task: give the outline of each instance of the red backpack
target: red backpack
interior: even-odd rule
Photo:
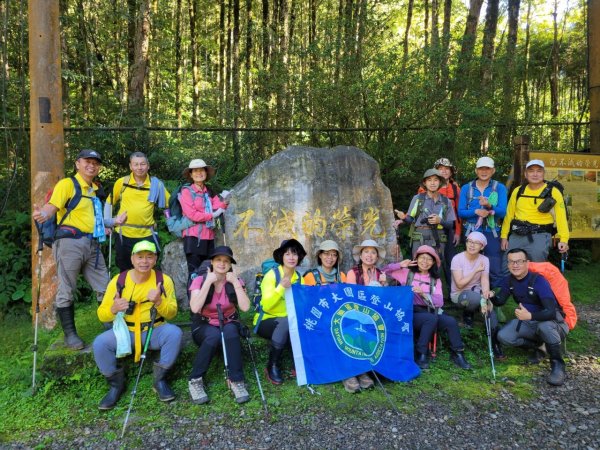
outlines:
[[[574,328],[577,322],[577,313],[571,299],[568,282],[557,267],[551,263],[547,262],[529,262],[528,267],[530,271],[541,275],[549,282],[550,286],[563,313],[565,322],[571,331]]]

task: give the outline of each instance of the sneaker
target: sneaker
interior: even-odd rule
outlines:
[[[202,377],[199,378],[188,380],[188,386],[192,401],[195,404],[203,404],[208,402],[209,400],[207,393],[206,393]]]
[[[369,389],[373,387],[374,383],[372,379],[370,378],[368,374],[364,373],[365,374],[361,374],[358,378],[359,384],[361,389]]]
[[[355,393],[359,391],[360,389],[360,385],[358,379],[355,377],[351,377],[342,381],[344,387],[347,392],[351,393]]]
[[[231,389],[234,395],[236,403],[243,403],[249,401],[249,395],[245,386],[245,383],[242,381],[237,382],[231,381],[230,383]]]

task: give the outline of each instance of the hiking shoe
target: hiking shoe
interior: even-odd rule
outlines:
[[[365,374],[362,374],[358,377],[359,385],[361,389],[369,389],[373,387],[374,383],[372,379],[370,378],[368,374],[364,373]]]
[[[359,391],[360,389],[360,385],[358,379],[355,377],[351,377],[342,381],[345,390],[350,393],[355,393]]]
[[[527,357],[527,364],[533,365],[537,365],[541,363],[546,357],[547,356],[545,344],[542,344],[540,347],[533,349],[531,354]]]
[[[474,317],[473,313],[467,312],[465,311],[463,314],[463,319],[464,327],[468,329],[473,329],[473,323]]]
[[[242,381],[237,382],[231,381],[230,383],[231,389],[234,395],[236,403],[243,403],[249,401],[249,395],[244,382]]]
[[[199,378],[188,380],[188,386],[191,398],[194,404],[203,404],[208,402],[209,400],[207,393],[206,393],[202,377]]]

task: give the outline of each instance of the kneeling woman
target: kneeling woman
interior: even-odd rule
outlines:
[[[464,346],[456,319],[444,313],[439,313],[443,303],[443,297],[442,286],[439,274],[440,259],[436,251],[428,245],[422,245],[416,250],[413,261],[407,259],[399,263],[390,265],[385,269],[386,273],[403,285],[411,286],[414,294],[413,299],[413,326],[416,334],[418,333],[416,344],[416,362],[421,369],[429,368],[428,345],[436,330],[447,333],[451,349],[451,361],[459,367],[466,370],[472,368],[464,356]]]
[[[189,390],[193,402],[197,404],[207,403],[208,399],[204,385],[204,378],[212,358],[217,350],[222,344],[219,317],[219,308],[223,313],[223,332],[227,357],[227,367],[229,382],[237,403],[242,403],[249,400],[249,395],[245,386],[242,362],[242,352],[239,331],[239,319],[236,307],[236,301],[242,311],[248,311],[250,304],[249,299],[240,281],[232,270],[232,264],[236,263],[231,249],[226,246],[221,246],[214,249],[210,256],[211,264],[205,277],[200,276],[194,279],[190,287],[191,294],[190,305],[192,313],[192,336],[194,341],[199,347],[194,360],[192,371],[189,378]]]
[[[274,384],[278,385],[283,382],[281,363],[283,352],[289,341],[289,329],[285,299],[285,290],[293,284],[302,283],[302,278],[296,269],[307,254],[302,245],[295,239],[283,241],[278,249],[274,250],[273,258],[279,265],[266,273],[261,283],[261,298],[259,311],[255,314],[254,319],[255,330],[259,336],[272,341],[266,371],[268,379]]]

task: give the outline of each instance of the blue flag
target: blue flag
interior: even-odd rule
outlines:
[[[410,287],[377,287],[348,284],[333,284],[317,286],[307,286],[296,284],[286,291],[286,306],[298,385],[331,383],[374,370],[392,381],[409,381],[421,373],[414,361],[412,321],[413,317],[412,304],[413,293]]]

